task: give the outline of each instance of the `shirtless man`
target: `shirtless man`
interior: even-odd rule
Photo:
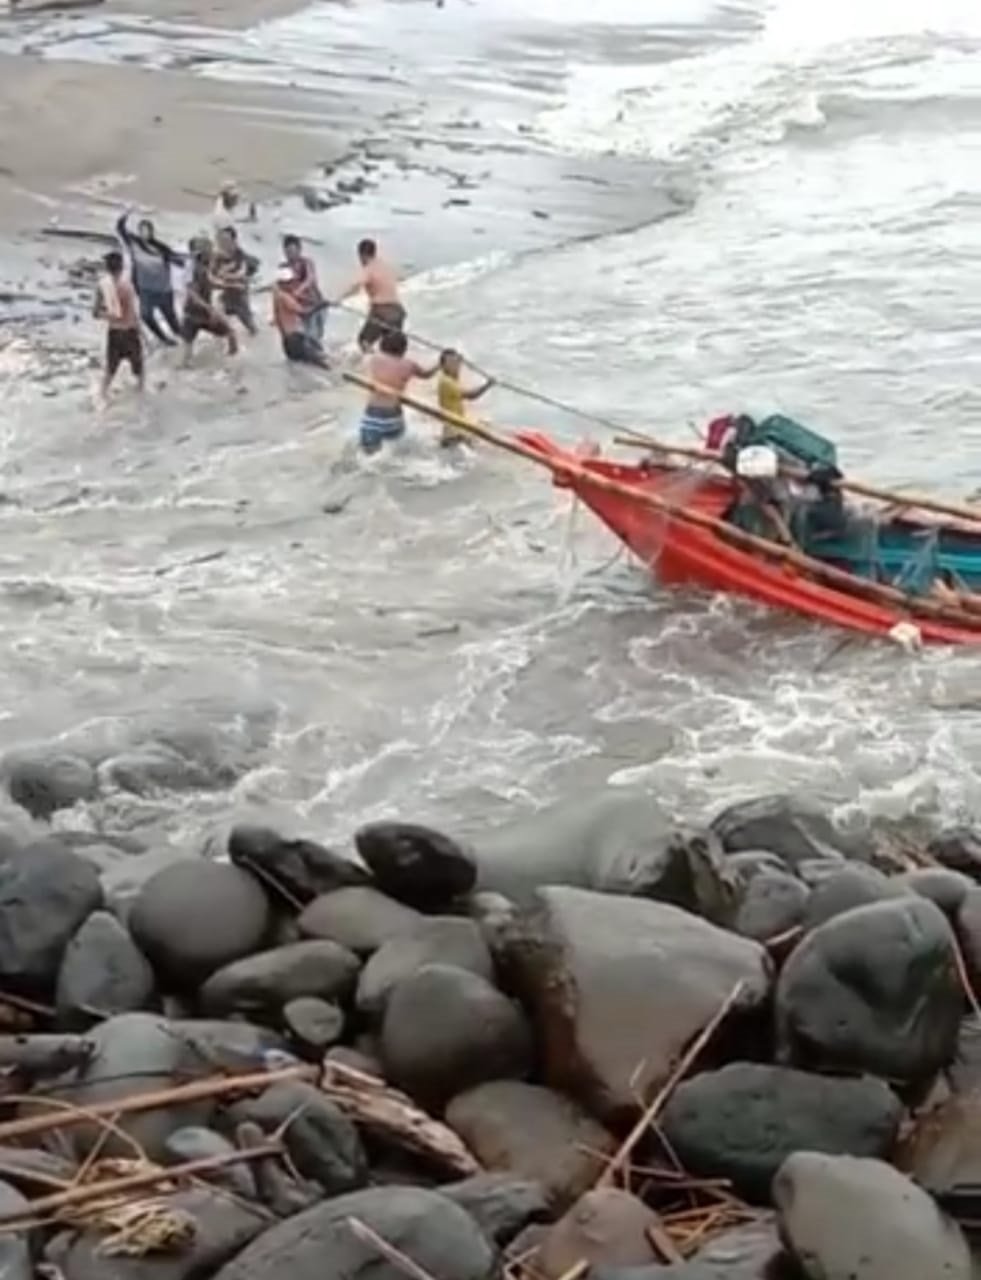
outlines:
[[[368,353],[385,334],[399,333],[403,330],[406,318],[405,310],[400,301],[397,274],[393,266],[379,255],[376,241],[364,238],[358,243],[357,252],[361,267],[357,277],[339,297],[341,302],[363,290],[369,301],[368,316],[358,336],[358,342],[363,352]]]
[[[381,337],[379,351],[367,358],[364,375],[373,385],[368,395],[360,426],[360,444],[365,453],[376,453],[386,441],[395,441],[403,436],[406,429],[401,395],[413,378],[429,379],[437,372],[439,365],[422,366],[406,355],[408,344],[405,334],[391,330]]]
[[[144,390],[144,365],[138,297],[134,285],[124,276],[124,260],[121,252],[115,250],[106,254],[104,259],[105,271],[97,287],[92,314],[106,322],[107,334],[104,371],[100,391],[100,402],[105,403],[112,382],[121,363],[128,362],[136,381],[139,392]]]

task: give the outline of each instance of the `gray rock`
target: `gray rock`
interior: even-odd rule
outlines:
[[[373,873],[377,885],[385,893],[399,901],[422,910],[436,911],[445,909],[457,899],[469,893],[476,883],[476,863],[471,853],[454,840],[428,827],[398,822],[376,822],[363,827],[354,835],[357,852]]]
[[[426,965],[433,963],[447,965],[474,973],[489,981],[493,979],[494,971],[490,953],[478,927],[472,920],[439,916],[421,918],[410,931],[383,944],[368,960],[359,978],[356,1003],[359,1012],[369,1017],[379,1017],[383,1012],[391,991],[401,981],[413,975]]]
[[[107,911],[95,911],[84,922],[67,947],[57,980],[56,1003],[60,1024],[70,1029],[83,1029],[101,1016],[148,1009],[155,1001],[155,980],[151,966],[120,923]]]
[[[593,1269],[604,1267],[645,1267],[658,1260],[649,1233],[662,1227],[658,1216],[640,1200],[627,1192],[613,1188],[600,1188],[585,1193],[545,1235],[536,1258],[536,1270],[547,1280],[559,1280],[583,1260]]]
[[[954,922],[954,927],[972,985],[978,990],[981,983],[981,887],[973,887],[965,896],[957,912]]]
[[[263,885],[291,907],[302,907],[319,895],[342,887],[370,883],[370,877],[366,870],[348,858],[312,840],[286,838],[270,828],[251,825],[238,825],[232,829],[228,842],[228,851],[233,863],[256,875]]]
[[[940,867],[923,867],[903,874],[897,877],[897,882],[909,891],[933,901],[950,919],[954,920],[960,907],[974,883],[969,877],[959,872]]]
[[[346,999],[353,990],[360,967],[357,957],[343,946],[329,941],[302,941],[245,957],[214,972],[201,989],[200,998],[202,1007],[206,1012],[217,1015],[230,1014],[261,1017],[276,1016],[289,1001],[302,996],[314,996],[329,1000]]]
[[[969,1249],[958,1227],[943,1215],[930,1197],[892,1167],[878,1161],[800,1151],[787,1159],[774,1182],[774,1196],[786,1245],[810,1280],[949,1280],[971,1280],[972,1270]]]
[[[813,928],[852,908],[902,896],[905,889],[871,866],[855,864],[845,866],[828,877],[813,890],[810,896],[804,918],[805,927]]]
[[[660,1121],[665,1135],[684,1168],[698,1177],[730,1179],[739,1195],[762,1204],[768,1202],[773,1178],[787,1157],[799,1150],[888,1158],[895,1143],[902,1114],[900,1102],[884,1082],[868,1077],[859,1079],[818,1076],[790,1069],[737,1062],[717,1071],[703,1073],[677,1087]]]
[[[614,1136],[570,1098],[540,1086],[522,1082],[500,1080],[479,1086],[454,1098],[446,1109],[446,1122],[458,1133],[484,1168],[541,1185],[553,1210],[562,1211],[594,1185],[604,1167],[604,1156],[612,1155],[618,1144]]]
[[[540,889],[536,906],[519,920],[501,957],[508,977],[531,1011],[543,1045],[546,1083],[577,1096],[598,1116],[621,1119],[636,1112],[636,1097],[664,1085],[685,1047],[718,1012],[740,981],[743,985],[729,1014],[729,1033],[761,1017],[769,995],[770,962],[761,946],[666,904],[563,888]]]
[[[794,796],[770,795],[735,804],[726,809],[713,820],[711,826],[728,852],[764,850],[778,855],[790,870],[808,859],[839,858],[848,851],[845,838],[825,815],[809,803]]]
[[[665,838],[647,842],[645,846],[620,848],[606,851],[593,870],[590,887],[601,892],[646,897],[678,906],[719,924],[730,922],[736,915],[742,889],[742,879],[737,870],[730,867],[718,838],[711,832],[675,830]]]
[[[530,1223],[547,1221],[550,1215],[542,1187],[537,1183],[500,1174],[484,1173],[440,1188],[441,1193],[468,1212],[481,1228],[489,1241],[498,1248],[506,1246]]]
[[[441,965],[428,965],[399,984],[390,995],[383,1020],[381,1047],[386,1079],[400,1087],[428,1109],[439,1109],[456,1094],[488,1080],[523,1076],[530,1070],[532,1057],[531,1032],[520,1009],[485,979],[467,971]]]
[[[129,917],[129,929],[163,981],[180,988],[194,988],[217,970],[261,948],[271,925],[268,899],[254,878],[234,866],[197,860],[180,861],[159,872],[146,883],[133,904]]]
[[[270,1087],[257,1097],[238,1102],[228,1111],[233,1123],[253,1122],[269,1134],[286,1125],[283,1140],[295,1167],[301,1176],[314,1180],[331,1197],[363,1186],[367,1179],[367,1161],[360,1139],[352,1122],[314,1086],[300,1082],[283,1082]]]
[[[836,875],[847,865],[845,859],[840,856],[832,857],[830,853],[821,858],[804,860],[798,863],[794,869],[795,874],[811,889],[817,888]]]
[[[81,801],[91,800],[96,794],[98,787],[95,771],[88,762],[80,757],[55,751],[43,751],[35,755],[14,756],[3,763],[11,799],[36,819],[47,820],[58,810],[69,809]]]
[[[197,862],[197,858],[185,850],[178,850],[165,846],[146,853],[103,861],[100,871],[100,878],[106,905],[121,922],[127,923],[132,906],[147,883],[161,871],[180,861]]]
[[[345,1021],[344,1011],[337,1005],[314,997],[301,997],[287,1002],[282,1011],[283,1024],[292,1041],[304,1055],[318,1061],[322,1059],[325,1051],[339,1042],[344,1035]]]
[[[761,870],[746,884],[733,927],[737,933],[761,942],[779,936],[802,923],[810,894],[808,887],[790,872]]]
[[[421,918],[418,912],[385,896],[373,888],[353,886],[317,896],[305,909],[299,919],[299,928],[303,937],[333,941],[359,954],[370,954],[392,938],[412,932]]]
[[[269,1065],[271,1058],[282,1059],[290,1057],[287,1044],[282,1036],[271,1030],[242,1021],[230,1021],[203,1018],[199,1019],[172,1019],[169,1025],[172,1034],[181,1040],[197,1074],[251,1072]]]
[[[33,1280],[34,1270],[27,1229],[0,1235],[0,1276],[5,1280]],[[21,1193],[6,1182],[0,1182],[0,1216],[24,1211],[30,1204]]]
[[[62,1264],[63,1280],[197,1280],[211,1275],[269,1228],[269,1215],[258,1207],[252,1207],[216,1189],[196,1187],[167,1197],[167,1204],[177,1212],[189,1215],[196,1224],[194,1239],[189,1248],[175,1252],[156,1253],[145,1257],[112,1256],[105,1253],[103,1237],[94,1232],[77,1235]]]
[[[943,867],[962,873],[975,882],[981,882],[981,836],[970,828],[964,827],[954,827],[941,832],[929,843],[927,853]]]
[[[380,1258],[376,1249],[352,1232],[348,1219],[358,1220],[418,1264],[434,1280],[490,1280],[494,1262],[493,1253],[478,1225],[464,1210],[437,1192],[407,1187],[381,1187],[345,1195],[319,1205],[270,1229],[217,1274],[216,1280],[317,1280],[406,1280],[400,1268]]]
[[[56,841],[47,840],[22,848],[10,847],[0,852],[0,973],[7,989],[16,993],[45,996],[53,990],[68,943],[90,914],[102,905],[102,892],[98,875],[90,863],[68,851]]]
[[[189,1126],[175,1131],[167,1136],[164,1143],[164,1154],[167,1165],[175,1165],[232,1154],[237,1149],[228,1140],[212,1130],[201,1126]],[[257,1196],[254,1176],[248,1164],[240,1163],[221,1167],[199,1176],[237,1195],[254,1200]]]
[[[866,1072],[901,1081],[924,1081],[953,1059],[964,1000],[957,974],[952,931],[941,911],[931,902],[910,895],[856,908],[830,920],[805,937],[785,963],[777,985],[776,1004],[778,1050],[781,1060],[820,1069]]]
[[[728,860],[731,867],[738,872],[744,884],[749,884],[754,877],[764,872],[787,873],[786,865],[782,859],[775,854],[764,850],[745,850],[740,852],[727,854]]]

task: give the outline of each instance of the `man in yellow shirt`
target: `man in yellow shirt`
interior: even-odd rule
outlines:
[[[471,389],[465,389],[461,381],[463,358],[457,350],[450,348],[442,350],[439,361],[439,375],[437,385],[438,405],[444,413],[463,419],[468,417],[467,402],[474,401],[484,395],[494,384],[494,380],[488,377],[481,386]],[[448,423],[444,423],[440,443],[444,447],[472,442],[472,436]]]

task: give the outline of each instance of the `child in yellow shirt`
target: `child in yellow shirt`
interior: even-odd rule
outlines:
[[[460,381],[463,362],[462,356],[455,349],[449,348],[442,351],[439,360],[439,374],[437,386],[438,405],[443,412],[459,418],[468,418],[467,402],[474,401],[484,395],[495,381],[488,377],[481,386],[471,389],[465,389]],[[462,430],[455,428],[448,423],[444,423],[440,443],[444,447],[472,442],[472,437]]]

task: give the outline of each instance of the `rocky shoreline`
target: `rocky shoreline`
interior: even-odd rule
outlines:
[[[732,806],[700,830],[677,829],[651,798],[605,796],[521,820],[469,845],[427,827],[393,820],[362,827],[349,851],[253,825],[233,826],[224,851],[165,863],[127,842],[62,826],[99,783],[83,760],[48,753],[19,756],[5,770],[10,797],[33,821],[0,836],[0,1059],[5,1073],[0,1138],[0,1250],[9,1280],[52,1274],[68,1280],[243,1280],[422,1277],[449,1280],[913,1280],[970,1278],[978,1134],[978,1022],[973,991],[981,961],[981,842],[968,830],[943,831],[918,846],[884,851],[797,799],[772,795]]]

